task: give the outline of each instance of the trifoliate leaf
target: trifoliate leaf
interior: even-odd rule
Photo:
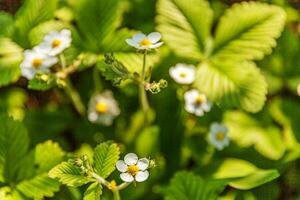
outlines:
[[[27,0],[19,10],[16,15],[15,22],[15,28],[13,36],[13,39],[24,48],[29,48],[31,47],[28,39],[28,35],[31,29],[37,25],[45,21],[52,19],[57,6],[58,0],[50,0],[52,1],[46,0]]]
[[[211,100],[216,102],[222,106],[227,107],[238,107],[243,109],[249,112],[257,112],[262,109],[266,99],[267,87],[266,81],[261,73],[254,63],[245,61],[243,62],[228,62],[219,60],[209,63],[202,63],[199,67],[197,73],[197,77],[195,85],[198,89],[206,94]]]
[[[21,159],[24,157],[27,152],[29,144],[29,140],[26,128],[19,122],[15,121],[8,117],[4,115],[0,115],[0,120],[1,124],[0,129],[0,182],[4,182],[4,181],[8,183],[16,179],[16,172],[19,167]]]
[[[222,179],[228,179],[228,184],[233,187],[238,189],[242,189],[245,190],[254,188],[273,180],[279,176],[278,170],[272,169],[265,170],[257,168],[255,165],[244,160],[230,158],[228,159],[227,159],[222,163],[217,171],[214,175],[215,178]],[[230,181],[230,178],[234,178],[232,179]]]
[[[226,125],[230,130],[229,134],[231,139],[240,146],[245,148],[253,146],[259,153],[268,158],[272,160],[277,160],[281,158],[285,152],[284,139],[281,134],[281,130],[274,126],[270,125],[268,126],[264,124],[260,124],[260,121],[250,116],[245,113],[238,111],[231,112],[226,112],[224,121]]]
[[[22,181],[22,182],[18,184],[16,188],[26,196],[29,198],[37,199],[41,199],[44,197],[51,197],[53,196],[55,192],[59,191],[59,187],[60,185],[57,181],[50,178],[49,178],[47,174],[45,173],[46,174],[39,175],[29,180]]]
[[[1,45],[0,52],[0,72],[1,76],[0,77],[0,87],[3,86],[7,85],[14,82],[18,80],[20,76],[20,72],[19,65],[21,62],[23,57],[22,53],[23,49],[15,43],[9,38],[0,38],[0,47]]]
[[[43,143],[37,145],[35,149],[35,164],[37,165],[37,169],[38,173],[43,172],[47,172],[56,165],[63,161],[64,155],[65,157],[65,152],[62,150],[58,143],[54,143],[53,141],[47,141]]]
[[[205,180],[199,176],[196,175],[190,172],[178,172],[171,181],[170,186],[166,189],[165,194],[165,199],[168,200],[205,200],[209,199],[210,200],[214,200],[218,199],[218,194],[220,194],[223,190],[225,186],[225,185],[224,181],[218,180]]]
[[[94,151],[94,165],[96,173],[101,176],[101,177],[106,178],[115,170],[115,165],[119,158],[120,151],[118,145],[112,142],[104,142],[106,143],[102,143],[97,146]]]
[[[276,44],[276,40],[280,35],[285,23],[285,13],[283,9],[279,7],[262,3],[254,2],[244,2],[239,4],[235,4],[232,8],[228,9],[221,18],[216,30],[213,52],[214,57],[217,57],[223,59],[238,59],[245,60],[262,59],[265,54],[271,53],[272,49]]]
[[[50,171],[48,174],[51,178],[57,179],[62,183],[67,185],[68,186],[76,186],[74,187],[80,186],[92,181],[91,179],[87,178],[81,174],[80,169],[75,166],[69,162],[62,162],[62,163],[56,166],[52,169]]]
[[[204,50],[209,44],[209,40],[211,28],[213,20],[213,12],[210,8],[208,2],[204,0],[159,0],[157,8],[158,10],[157,23],[158,21],[158,30],[163,34],[163,39],[170,48],[178,55],[182,57],[190,58],[198,60],[203,57]]]
[[[87,189],[84,194],[83,200],[100,200],[100,197],[102,193],[102,185],[97,182],[93,183],[87,188]]]

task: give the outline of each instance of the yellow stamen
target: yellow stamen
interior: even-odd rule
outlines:
[[[182,78],[184,78],[188,75],[184,72],[182,72],[178,75]]]
[[[128,166],[128,170],[127,168],[128,173],[132,175],[133,176],[135,176],[139,170],[138,166],[134,165]]]
[[[33,67],[37,69],[40,68],[41,64],[42,65],[43,60],[39,58],[34,58],[36,59],[33,59],[32,63]]]
[[[225,137],[225,134],[222,132],[217,132],[215,136],[216,140],[219,141],[223,141]]]
[[[150,40],[146,38],[145,38],[141,40],[139,44],[141,45],[139,46],[150,46],[152,44]]]
[[[198,105],[200,105],[206,101],[206,97],[203,95],[199,95],[195,100],[195,104]]]
[[[117,186],[116,182],[114,181],[116,180],[112,180],[108,185],[108,189],[113,190],[115,190]]]
[[[55,39],[52,41],[52,48],[56,48],[60,46],[61,42],[61,40]]]
[[[98,102],[96,105],[96,110],[100,113],[106,113],[108,111],[108,107],[106,103],[102,102]]]

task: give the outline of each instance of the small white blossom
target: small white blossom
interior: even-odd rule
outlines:
[[[138,49],[151,49],[159,47],[164,43],[159,41],[161,38],[161,34],[157,32],[153,32],[148,35],[142,34],[144,33],[139,33],[135,34],[132,38],[128,39],[126,39],[127,44],[134,47]]]
[[[120,109],[119,109],[117,101],[115,100],[111,91],[105,91],[104,93],[96,95],[92,97],[89,103],[88,118],[91,122],[96,123],[102,124],[107,126],[111,125],[115,117],[119,115],[120,113]]]
[[[43,41],[39,46],[42,51],[47,54],[53,56],[57,55],[64,51],[66,48],[70,47],[72,40],[71,35],[71,31],[67,29],[63,29],[61,32],[53,31],[48,34],[44,37]]]
[[[22,63],[20,65],[22,76],[23,76],[30,80],[34,78],[35,74],[39,72],[43,73],[47,73],[51,70],[49,68],[58,62],[58,59],[55,57],[50,56],[43,53],[42,53],[38,47],[37,47],[32,50],[25,50],[24,53],[24,59]]]
[[[209,101],[208,100],[205,94],[200,93],[199,91],[195,89],[192,89],[184,93],[185,104],[185,108],[187,112],[194,114],[197,116],[201,116],[204,115],[205,112],[209,112],[212,106],[212,103]]]
[[[169,73],[172,78],[178,83],[183,84],[190,84],[194,82],[195,78],[195,67],[192,65],[190,65],[179,63],[172,67],[170,68]]]
[[[131,182],[135,181],[138,182],[142,182],[148,179],[149,175],[149,172],[146,170],[149,168],[149,164],[150,162],[148,159],[144,158],[138,159],[138,157],[137,155],[133,153],[129,153],[124,157],[124,161],[122,160],[117,161],[116,166],[117,170],[121,172],[120,177],[124,182]]]
[[[230,141],[228,135],[228,128],[225,126],[221,124],[217,123],[213,123],[210,128],[209,139],[210,143],[214,145],[218,150],[223,150],[224,148],[224,147],[228,146]]]

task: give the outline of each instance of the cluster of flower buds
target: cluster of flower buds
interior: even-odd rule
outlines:
[[[156,94],[160,92],[162,92],[160,91],[168,86],[168,82],[166,80],[162,79],[160,80],[159,81],[159,82],[152,81],[154,82],[151,83],[147,83],[145,86],[145,88],[148,92],[149,90],[152,94]]]
[[[70,160],[71,164],[72,164],[79,168],[82,175],[83,174],[85,176],[90,176],[93,171],[92,165],[90,163],[87,156],[85,155],[81,155],[80,157]]]

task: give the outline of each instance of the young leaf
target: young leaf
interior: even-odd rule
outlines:
[[[16,81],[17,81],[20,76],[20,72],[19,65],[21,63],[23,55],[22,54],[23,49],[15,43],[9,38],[0,38],[0,47],[1,45],[0,52],[0,72],[1,76],[0,77],[0,87],[3,86],[7,85]]]
[[[201,64],[198,70],[197,75],[196,85],[199,89],[201,91],[208,95],[211,100],[216,102],[222,106],[229,107],[238,107],[243,109],[249,112],[257,112],[262,109],[266,99],[267,85],[263,76],[253,62],[236,62],[214,61],[214,62]]]
[[[33,90],[37,90],[44,91],[48,90],[52,88],[56,85],[56,79],[55,75],[51,74],[37,74],[35,77],[28,82],[28,88]]]
[[[19,122],[15,121],[8,117],[4,115],[0,115],[0,120],[1,124],[0,129],[0,182],[9,182],[15,180],[16,172],[19,167],[20,162],[27,152],[29,144],[29,140],[26,128]]]
[[[27,0],[23,5],[16,15],[15,24],[15,28],[13,36],[14,40],[18,42],[21,46],[25,48],[29,48],[30,44],[28,40],[28,34],[32,28],[41,23],[45,21],[49,20],[54,17],[53,16],[57,6],[58,0]]]
[[[165,199],[168,200],[204,200],[208,199],[211,200],[215,200],[218,198],[218,194],[222,192],[225,186],[225,185],[224,181],[206,180],[202,179],[201,177],[194,174],[190,172],[178,172],[171,181],[170,185],[167,189],[165,193]]]
[[[163,39],[167,44],[174,52],[180,56],[199,60],[199,58],[203,57],[204,51],[209,42],[210,32],[213,20],[213,12],[210,8],[208,2],[204,0],[159,0],[157,8],[158,10],[158,15],[157,19],[158,25],[158,30],[163,34]]]
[[[50,170],[53,167],[61,162],[62,162],[63,159],[65,155],[65,153],[61,148],[58,143],[54,143],[53,141],[47,141],[43,143],[37,145],[35,149],[35,164],[36,164],[38,168],[37,169],[38,173],[42,172],[46,172]]]
[[[272,49],[276,44],[276,40],[280,35],[285,23],[285,11],[279,7],[262,3],[254,2],[242,2],[244,3],[236,4],[231,8],[226,11],[225,15],[221,17],[219,24],[217,28],[214,43],[213,56],[224,59],[238,59],[245,60],[262,59],[265,54],[271,53]]]
[[[39,175],[33,178],[33,179],[22,181],[22,182],[18,184],[16,188],[26,196],[29,198],[37,199],[41,199],[44,197],[51,197],[55,194],[53,193],[59,191],[59,187],[60,185],[57,181],[50,178],[49,178],[47,174],[45,173],[46,174]]]
[[[84,194],[83,200],[100,200],[100,197],[102,193],[102,185],[97,182],[93,183],[87,188],[87,189]]]
[[[94,151],[94,164],[96,173],[100,175],[101,177],[106,178],[115,170],[115,165],[119,158],[120,150],[119,152],[119,147],[114,143],[109,141],[109,142],[102,143],[97,146]]]
[[[62,162],[62,163],[56,166],[52,169],[50,171],[48,174],[50,178],[57,179],[62,183],[65,184],[68,186],[75,186],[75,187],[83,185],[89,182],[91,182],[91,179],[89,179],[84,176],[80,173],[80,169],[75,166],[69,162]]]

